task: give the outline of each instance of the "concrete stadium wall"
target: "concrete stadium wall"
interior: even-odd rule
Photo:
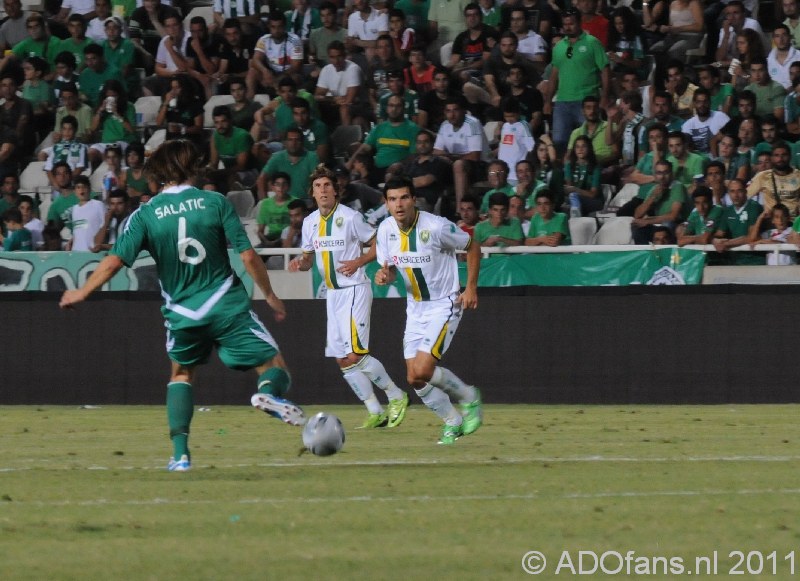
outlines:
[[[799,402],[796,325],[800,308],[794,286],[697,286],[691,287],[512,288],[482,291],[479,310],[466,314],[443,364],[482,388],[487,402],[562,403],[728,403]],[[104,293],[73,312],[59,311],[54,293],[3,293],[0,312],[4,340],[0,349],[0,404],[162,404],[169,370],[159,296],[148,293]],[[324,358],[325,308],[324,301],[287,301],[288,319],[276,325],[262,302],[254,305],[280,345],[294,376],[293,399],[302,404],[356,403],[333,361]],[[405,318],[404,299],[384,299],[373,304],[371,351],[383,361],[398,385],[405,383],[400,341]],[[201,368],[196,383],[196,404],[247,404],[254,387],[254,374],[226,370],[214,355],[210,364]]]

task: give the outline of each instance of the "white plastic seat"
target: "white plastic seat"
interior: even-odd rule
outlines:
[[[258,103],[263,107],[270,103],[271,98],[269,94],[257,94],[254,96],[254,100],[257,104]]]
[[[625,245],[633,243],[631,228],[633,217],[618,217],[605,221],[595,235],[594,242],[597,245]]]
[[[630,183],[623,186],[606,205],[608,207],[620,208],[638,195],[640,186],[636,184]]]
[[[134,105],[136,113],[142,115],[142,119],[140,127],[155,125],[157,116],[162,103],[161,97],[157,96],[145,96],[138,98]]]
[[[104,160],[97,168],[89,177],[91,191],[94,193],[102,191],[103,187],[103,179],[106,174],[109,170],[108,166]]]
[[[191,19],[198,16],[202,16],[206,22],[207,26],[210,27],[214,24],[214,15],[212,6],[194,6],[183,19],[185,27],[188,31]]]
[[[162,143],[166,140],[166,129],[159,129],[155,131],[145,144],[145,151],[151,153]]]
[[[46,188],[50,186],[47,174],[44,170],[45,161],[33,161],[28,164],[20,175],[20,192],[36,192],[38,188]]]
[[[449,42],[440,48],[440,62],[441,66],[447,66],[449,62],[452,55],[453,42]]]
[[[263,199],[256,203],[253,207],[247,214],[246,219],[253,220],[257,220],[261,207],[265,200]]]
[[[496,143],[496,135],[498,127],[502,126],[502,123],[499,121],[488,121],[484,126],[484,133],[489,144]]]
[[[706,56],[706,52],[708,37],[707,33],[705,33],[702,38],[699,46],[695,49],[691,49],[687,50],[685,54],[686,58],[686,62],[690,64],[696,59],[701,59]]]
[[[230,105],[234,103],[234,98],[230,95],[213,95],[204,105],[204,119],[203,124],[205,128],[213,128],[214,126],[212,113],[216,106],[226,105]]]
[[[226,197],[233,205],[240,219],[247,217],[249,212],[254,206],[254,198],[252,192],[248,190],[242,190],[240,191],[229,191]]]
[[[587,245],[592,244],[598,229],[596,219],[589,217],[577,217],[568,219],[571,241],[572,245]]]

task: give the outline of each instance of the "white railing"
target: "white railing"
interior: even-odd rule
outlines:
[[[600,252],[626,252],[672,248],[683,248],[715,253],[716,249],[710,244],[704,245],[688,245],[681,247],[674,245],[664,245],[660,246],[648,245],[581,245],[552,247],[540,246],[519,246],[500,248],[486,247],[481,249],[482,256],[486,258],[495,254],[570,254]],[[798,252],[798,246],[791,244],[758,244],[752,249],[748,243],[728,250],[735,252],[755,252],[779,254],[783,252]],[[266,248],[255,249],[260,256],[284,256],[284,270],[292,257],[302,254],[302,250],[298,248],[285,249],[281,248],[272,249]]]

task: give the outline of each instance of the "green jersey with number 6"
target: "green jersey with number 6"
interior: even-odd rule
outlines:
[[[168,188],[137,209],[131,216],[123,232],[109,253],[119,257],[126,266],[131,267],[140,251],[148,251],[155,261],[165,303],[161,309],[168,328],[175,329],[205,325],[221,314],[227,318],[250,309],[250,299],[241,281],[231,268],[227,247],[227,240],[238,254],[252,247],[237,215],[229,201],[222,194],[183,185]]]

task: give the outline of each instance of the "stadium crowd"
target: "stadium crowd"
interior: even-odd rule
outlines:
[[[254,219],[261,247],[299,247],[302,219],[310,209],[309,177],[320,162],[335,170],[344,204],[363,213],[373,225],[386,216],[380,185],[401,174],[413,178],[419,207],[453,219],[483,246],[570,245],[570,222],[588,216],[610,223],[623,217],[635,244],[714,244],[721,258],[729,248],[749,243],[800,242],[800,11],[800,0],[778,0],[775,15],[758,15],[758,0],[661,0],[608,3],[602,0],[420,0],[323,2],[302,0],[214,0],[214,4],[157,0],[46,0],[40,11],[24,10],[20,0],[3,0],[5,17],[0,23],[0,157],[4,250],[48,249],[97,252],[111,247],[131,211],[160,191],[142,169],[148,155],[160,140],[189,139],[203,152],[205,168],[201,186],[235,197],[242,219]],[[737,253],[728,262],[752,262],[755,257]],[[770,260],[791,263],[793,256],[770,255]]]

